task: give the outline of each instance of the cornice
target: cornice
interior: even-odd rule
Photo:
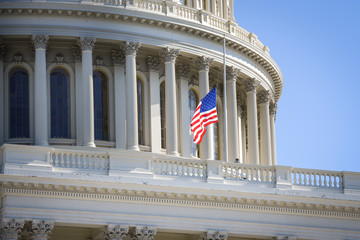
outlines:
[[[330,204],[298,202],[282,200],[273,200],[244,197],[230,197],[210,195],[190,194],[175,192],[171,192],[151,191],[135,189],[119,189],[100,187],[77,186],[58,184],[49,184],[7,181],[0,181],[0,190],[1,196],[11,195],[33,197],[43,197],[52,198],[105,201],[126,202],[145,204],[164,205],[182,207],[190,207],[220,209],[229,209],[237,211],[243,211],[284,214],[334,218],[348,219],[360,221],[360,207],[348,206]]]
[[[42,15],[71,16],[90,18],[98,18],[126,22],[126,21],[166,28],[185,33],[200,36],[214,42],[222,43],[224,32],[227,36],[227,40],[226,45],[258,63],[269,75],[272,79],[275,87],[275,97],[277,102],[280,97],[283,86],[282,74],[279,68],[273,59],[268,54],[268,48],[260,43],[257,39],[254,34],[249,34],[249,42],[242,39],[231,34],[227,31],[212,28],[211,26],[202,25],[201,23],[177,18],[170,15],[161,15],[149,12],[142,12],[141,9],[131,8],[104,6],[99,7],[90,5],[72,4],[62,3],[63,8],[59,8],[59,4],[51,3],[40,3],[42,4],[20,2],[18,3],[11,3],[11,7],[5,7],[5,4],[0,4],[0,15],[35,15],[33,16]],[[131,11],[135,9],[138,11]]]

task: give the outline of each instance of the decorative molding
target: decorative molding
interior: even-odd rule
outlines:
[[[260,104],[263,103],[268,103],[270,99],[270,91],[266,90],[262,90],[256,95],[258,96],[258,100]]]
[[[111,224],[106,226],[104,236],[105,234],[104,239],[107,240],[121,240],[126,237],[129,231],[129,226],[127,225],[115,225]]]
[[[13,57],[13,62],[15,62],[17,64],[21,64],[23,61],[23,55],[20,53],[16,53]]]
[[[18,236],[22,229],[24,225],[24,220],[20,219],[11,219],[3,218],[1,222],[0,235],[2,240],[3,239],[18,239]]]
[[[155,71],[159,71],[160,67],[161,59],[157,57],[152,56],[148,56],[147,59],[147,64],[150,70]]]
[[[122,47],[125,53],[125,55],[134,55],[136,56],[138,50],[141,46],[141,43],[139,42],[133,42],[127,41],[120,47]]]
[[[228,234],[226,232],[212,231],[208,231],[206,232],[201,235],[199,240],[227,240]]]
[[[81,36],[78,40],[78,44],[82,51],[92,51],[94,47],[96,42],[96,38],[94,37],[87,37]]]
[[[226,69],[226,80],[229,81],[236,81],[237,76],[240,74],[240,70],[232,66],[227,66]]]
[[[277,112],[277,104],[276,103],[270,102],[269,106],[270,116],[275,116]]]
[[[199,70],[207,71],[211,68],[210,67],[214,61],[214,59],[213,58],[209,58],[204,56],[203,56],[196,58],[194,61],[195,65],[197,66]]]
[[[46,49],[47,45],[48,45],[49,35],[42,34],[38,34],[36,35],[32,35],[32,44],[34,45],[35,49],[42,48],[42,49]]]
[[[243,80],[243,83],[245,87],[246,92],[256,92],[257,87],[260,85],[260,81],[259,81],[254,78],[248,78]]]
[[[166,62],[175,62],[177,57],[178,57],[180,53],[180,49],[177,49],[166,47],[160,51],[160,56],[165,59],[163,60]]]
[[[190,65],[181,63],[179,63],[176,67],[176,69],[178,77],[188,78],[189,77],[190,69]]]
[[[82,59],[82,54],[80,46],[73,46],[72,49],[72,53],[74,61],[81,61]]]
[[[129,234],[130,238],[134,240],[153,240],[157,232],[157,229],[154,227],[149,227],[138,226],[131,228]]]
[[[58,53],[55,57],[55,63],[59,64],[63,64],[64,62],[64,55],[60,53]]]

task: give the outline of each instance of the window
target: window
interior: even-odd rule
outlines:
[[[21,68],[16,68],[10,71],[9,78],[9,95],[10,133],[10,138],[29,138],[30,132],[30,124],[29,117],[30,119],[29,110],[29,77],[28,73],[25,69]]]
[[[163,81],[160,85],[160,105],[161,123],[161,148],[165,149],[166,147],[166,127],[165,110],[165,81]]]
[[[56,68],[51,72],[50,77],[50,100],[51,130],[51,138],[70,138],[70,101],[69,80],[69,76],[65,69],[61,68]]]
[[[95,140],[109,141],[109,114],[108,91],[108,80],[104,73],[97,71],[93,71],[93,83],[94,91],[93,89],[94,99],[94,120]]]
[[[190,89],[188,92],[189,107],[189,111],[190,123],[191,123],[193,117],[199,101],[198,102],[198,98],[194,90]],[[192,156],[197,157],[199,156],[199,145],[195,143],[194,142],[192,138],[191,141],[191,152]]]
[[[138,77],[137,79],[137,94],[138,120],[138,141],[139,145],[144,145],[144,113],[144,109],[143,104],[144,106],[143,93],[143,86],[142,82]]]

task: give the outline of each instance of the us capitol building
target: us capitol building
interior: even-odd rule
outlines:
[[[0,0],[0,151],[1,233],[2,239],[67,240],[127,240],[223,240],[260,239],[292,240],[299,239],[360,239],[360,174],[353,172],[316,170],[277,165],[276,156],[275,125],[276,105],[283,89],[283,79],[280,69],[269,54],[269,48],[261,43],[255,34],[245,30],[236,23],[233,14],[233,0]],[[214,86],[217,90],[217,106],[219,122],[207,127],[207,132],[200,146],[193,144],[190,128],[191,118],[199,102]],[[224,69],[224,51],[226,58]]]

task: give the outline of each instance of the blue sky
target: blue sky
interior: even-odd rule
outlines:
[[[263,44],[269,46],[271,56],[277,63],[282,71],[284,79],[284,86],[282,95],[278,103],[278,110],[276,122],[277,154],[278,164],[297,167],[343,171],[360,171],[360,47],[360,0],[272,0],[235,0],[235,17],[240,26],[251,32],[255,33]]]

